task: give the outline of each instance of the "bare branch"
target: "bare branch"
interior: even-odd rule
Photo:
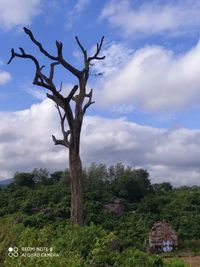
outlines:
[[[58,105],[57,103],[56,107],[58,111],[60,117],[61,125],[61,129],[64,137],[66,132],[65,133],[65,128],[64,121],[65,123],[66,114],[62,115],[61,111]]]
[[[50,71],[49,80],[52,82],[54,75],[54,70],[55,66],[61,64],[58,62],[53,62],[55,63],[51,63]]]
[[[53,95],[52,95],[48,93],[46,93],[46,96],[53,101],[56,102],[56,101]]]
[[[53,83],[51,78],[53,78],[54,66],[55,65],[60,64],[58,63],[52,63],[51,66],[50,78],[47,77],[41,72],[44,67],[45,66],[42,66],[40,67],[38,60],[32,55],[28,54],[27,55],[23,48],[20,47],[19,49],[21,52],[21,54],[15,52],[14,49],[11,49],[11,57],[9,61],[8,62],[9,65],[11,61],[12,61],[14,57],[24,58],[31,59],[34,63],[36,68],[34,80],[33,78],[33,84],[43,87],[55,93],[56,89],[55,85]]]
[[[60,58],[62,58],[62,50],[63,46],[62,42],[60,42],[56,41],[56,44],[58,56]]]
[[[15,53],[13,47],[11,50],[11,56],[8,62],[7,61],[7,65],[8,63],[9,65],[15,56]]]
[[[27,28],[25,27],[23,28],[25,33],[29,36],[32,42],[36,44],[42,53],[49,58],[53,60],[58,60],[58,58],[51,55],[44,49],[40,42],[37,41],[34,36],[32,32]]]
[[[48,98],[55,102],[55,104],[59,106],[60,107],[65,110],[65,100],[63,96],[56,91],[55,90],[52,95],[48,93],[46,95]]]
[[[40,68],[40,70],[41,72],[44,67],[45,69],[45,65],[42,65]]]
[[[72,132],[73,126],[74,118],[72,110],[69,102],[65,100],[67,99],[65,98],[60,94],[56,91],[56,93],[53,93],[53,95],[47,93],[46,96],[57,104],[55,105],[60,107],[64,110],[65,114],[65,117],[67,120],[69,127],[69,128]]]
[[[47,89],[51,91],[52,91],[52,87],[51,86],[47,84],[42,81],[38,81],[36,77],[33,82],[33,84]]]
[[[70,92],[66,99],[66,102],[69,102],[71,100],[78,89],[78,85],[75,85]]]
[[[84,56],[85,65],[86,63],[87,65],[87,52],[84,48],[82,44],[80,42],[77,36],[75,36],[75,38]]]
[[[31,59],[34,63],[36,67],[37,72],[39,69],[40,71],[40,68],[38,60],[33,56],[29,54],[26,54],[24,50],[21,48],[19,48],[21,52],[21,54],[15,52],[13,48],[11,50],[11,57],[8,62],[7,64],[10,64],[14,57],[27,58]]]
[[[58,92],[60,93],[62,90],[62,88],[63,82],[60,83],[60,88]]]
[[[61,57],[60,59],[59,57],[59,60],[60,64],[74,75],[80,80],[82,76],[82,72],[77,69],[70,64]]]
[[[62,114],[58,104],[56,104],[56,107],[58,111],[61,121],[64,121],[65,117],[65,113],[63,116]]]
[[[42,73],[41,70],[37,70],[36,73],[33,83],[33,84],[44,87],[52,92],[53,94],[58,95],[58,93],[56,89],[56,87],[52,80]]]
[[[88,101],[83,108],[83,114],[85,114],[87,108],[91,105],[95,103],[93,100],[92,102],[93,90],[92,88],[88,94],[85,94],[85,97],[88,97],[90,99]]]
[[[55,144],[55,140],[57,140],[56,142],[56,144],[65,144],[65,146],[69,147],[69,143],[68,136],[70,135],[71,131],[69,130],[65,131],[65,124],[66,114],[65,112],[63,116],[60,109],[60,108],[58,104],[56,104],[56,107],[58,111],[60,118],[61,128],[63,136],[63,140],[58,140],[55,137],[53,139]]]
[[[94,55],[88,58],[88,60],[89,64],[92,60],[101,60],[105,59],[105,56],[100,57],[98,56],[101,50],[103,43],[104,39],[104,35],[101,39],[100,43],[97,43],[96,51]]]
[[[82,73],[82,72],[77,69],[70,64],[66,61],[64,59],[62,55],[63,44],[60,42],[56,41],[57,50],[58,56],[56,57],[49,54],[43,47],[41,43],[36,40],[32,32],[28,28],[24,27],[24,29],[25,33],[29,36],[31,40],[39,49],[44,55],[52,60],[58,61],[64,67],[79,79],[81,79]]]
[[[83,110],[83,114],[85,114],[87,108],[91,105],[95,103],[95,101],[91,101],[89,100],[87,104],[84,106]]]
[[[55,139],[57,138],[53,135],[52,134],[52,138],[55,145],[62,145],[68,148],[69,148],[69,144],[64,141],[65,140],[61,140]]]

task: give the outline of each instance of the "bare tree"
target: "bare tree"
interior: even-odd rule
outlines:
[[[83,120],[84,115],[89,106],[94,103],[92,99],[93,95],[92,89],[87,93],[86,87],[89,76],[89,70],[94,60],[102,60],[106,57],[99,55],[102,48],[104,37],[102,37],[100,42],[96,46],[95,52],[92,56],[88,56],[87,50],[83,46],[77,37],[75,37],[76,41],[82,52],[84,59],[84,66],[82,70],[76,68],[63,58],[63,43],[56,41],[57,55],[53,56],[45,49],[41,43],[36,40],[31,30],[24,28],[24,30],[31,40],[39,49],[44,56],[51,60],[49,75],[46,75],[43,71],[44,66],[40,66],[40,64],[36,57],[31,54],[27,54],[23,48],[19,47],[20,53],[15,52],[15,50],[11,48],[11,56],[8,64],[16,57],[28,59],[32,60],[35,66],[35,75],[33,80],[33,84],[47,89],[50,92],[46,94],[48,98],[55,102],[60,118],[62,134],[63,134],[63,140],[58,140],[53,134],[52,137],[55,145],[63,145],[69,149],[69,165],[71,180],[71,223],[82,225],[84,222],[84,206],[82,172],[82,164],[80,156],[80,139]],[[54,81],[54,70],[57,65],[60,65],[77,78],[78,84],[73,87],[67,96],[65,96],[61,93],[62,85],[61,88],[57,88]],[[73,100],[75,104],[73,110],[72,105]],[[66,130],[66,125],[68,126],[68,130]]]

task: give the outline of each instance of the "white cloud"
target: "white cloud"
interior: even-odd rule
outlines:
[[[75,6],[74,5],[74,9],[77,10],[75,11],[79,13],[89,4],[90,0],[78,0]]]
[[[39,14],[41,10],[40,9],[41,0],[0,0],[0,28],[4,30],[8,30],[12,28],[13,27],[20,25],[26,25],[31,23],[32,18]]]
[[[142,49],[136,51],[123,61],[123,67],[115,63],[116,59],[114,54],[110,57],[106,58],[108,68],[112,69],[115,68],[115,71],[110,72],[105,68],[109,75],[105,75],[101,80],[98,80],[97,86],[101,89],[97,93],[96,97],[102,105],[132,105],[140,110],[153,111],[170,111],[188,108],[193,105],[199,105],[200,101],[200,77],[199,73],[200,65],[200,41],[196,46],[186,53],[181,55],[176,55],[171,51],[159,46],[148,46]],[[103,65],[101,71],[105,71]],[[113,63],[113,67],[108,65]]]
[[[0,161],[1,171],[0,177],[3,177],[5,172],[12,173],[18,170],[22,171],[31,170],[35,166],[39,166],[43,167],[47,165],[51,166],[53,162],[58,168],[61,166],[59,162],[60,154],[63,154],[63,149],[59,149],[53,145],[51,137],[52,133],[56,134],[55,129],[59,129],[59,117],[53,104],[46,100],[40,104],[32,105],[31,108],[23,111],[15,112],[1,112],[0,115],[1,120],[0,133]],[[63,162],[67,160],[67,151],[63,156]]]
[[[121,162],[132,166],[146,168],[150,173],[152,182],[170,181],[173,185],[194,184],[200,184],[200,170],[198,160],[200,154],[199,149],[200,141],[200,130],[192,130],[181,128],[168,130],[149,127],[136,124],[122,119],[114,120],[97,117],[89,117],[84,127],[83,144],[85,148],[83,151],[83,157],[87,160],[85,161],[103,162],[107,164],[112,164],[117,162]]]
[[[113,113],[117,113],[122,115],[125,114],[129,114],[134,112],[135,111],[135,107],[132,105],[116,105],[112,107],[112,111]]]
[[[148,36],[154,34],[163,34],[167,32],[169,34],[180,34],[184,33],[191,34],[194,30],[198,30],[200,23],[199,11],[200,7],[200,2],[195,0],[169,1],[164,2],[160,1],[141,1],[141,3],[137,5],[134,1],[126,0],[121,1],[115,0],[110,0],[103,9],[100,17],[108,20],[110,24],[122,30],[121,34],[134,38],[135,35],[143,35]]]
[[[27,89],[27,86],[24,90],[25,92],[29,94],[35,98],[39,100],[45,100],[46,98],[46,93],[42,91],[37,90],[36,88],[32,88],[28,87]]]
[[[0,85],[5,85],[7,83],[11,80],[11,74],[9,72],[1,70],[1,68],[5,67],[4,66],[4,64],[3,59],[2,61],[0,57]]]
[[[4,85],[5,84],[11,80],[11,76],[10,73],[9,73],[5,71],[0,71],[0,85]]]
[[[121,162],[137,167],[142,167],[148,169],[151,175],[152,182],[169,181],[176,185],[189,184],[200,184],[200,171],[198,158],[200,158],[200,130],[191,130],[183,128],[168,130],[142,126],[124,119],[108,119],[97,117],[86,116],[84,122],[82,136],[82,155],[84,167],[92,162],[102,162],[109,165],[114,163]],[[13,173],[17,171],[30,171],[36,167],[46,167],[51,171],[65,168],[68,156],[68,151],[62,147],[54,146],[50,136],[53,132],[59,139],[60,133],[59,117],[53,103],[45,99],[41,104],[33,105],[30,109],[18,112],[9,113],[1,112],[0,116],[1,120],[0,127],[0,179],[12,177]]]
[[[90,0],[78,0],[77,2],[72,9],[68,12],[67,13],[66,18],[67,16],[67,21],[65,26],[67,30],[71,30],[71,29],[73,25],[76,21],[78,18],[80,14],[87,6],[90,2]]]
[[[101,73],[102,73],[104,77],[114,73],[117,74],[119,70],[123,68],[128,61],[130,61],[131,57],[133,54],[134,50],[130,48],[128,48],[125,44],[112,42],[113,43],[107,43],[103,45],[104,49],[101,53],[102,56],[106,56],[104,60],[99,60],[94,63],[94,65],[93,69],[96,74]],[[91,50],[90,54],[92,55],[94,54],[96,50],[96,46],[94,46]]]

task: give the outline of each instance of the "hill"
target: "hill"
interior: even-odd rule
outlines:
[[[173,188],[169,183],[151,184],[147,171],[141,169],[137,170],[126,168],[120,164],[108,168],[104,165],[93,164],[85,173],[85,227],[72,226],[69,221],[70,209],[70,196],[69,175],[68,171],[49,174],[43,170],[36,170],[32,174],[18,173],[13,183],[0,190],[0,266],[65,266],[82,267],[86,266],[97,267],[105,266],[126,267],[159,267],[186,266],[178,260],[174,258],[170,261],[164,260],[162,251],[158,251],[154,254],[148,254],[149,246],[148,241],[150,229],[155,222],[160,221],[170,223],[177,233],[179,240],[178,251],[172,252],[174,257],[185,251],[198,255],[200,251],[200,187],[189,187]],[[22,248],[32,248],[32,253],[37,249],[46,247],[47,251],[51,249],[57,256],[47,257],[21,256],[14,259],[8,256],[8,247],[17,247],[20,253]],[[123,208],[120,213],[109,209],[110,205],[120,204],[119,200],[123,200]],[[23,186],[25,176],[34,178],[27,183]]]

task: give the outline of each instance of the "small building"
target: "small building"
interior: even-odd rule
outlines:
[[[168,223],[158,222],[156,223],[155,223],[151,229],[149,236],[149,241],[150,251],[157,251],[170,252],[175,249],[178,245],[178,238],[176,233],[173,229]]]

